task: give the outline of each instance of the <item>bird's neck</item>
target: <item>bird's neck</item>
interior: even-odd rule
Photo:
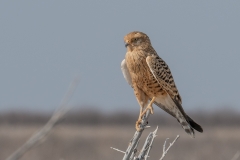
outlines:
[[[151,46],[149,46],[145,48],[144,47],[142,48],[137,48],[134,52],[140,53],[138,54],[145,57],[155,54],[153,55],[157,54],[153,47]]]

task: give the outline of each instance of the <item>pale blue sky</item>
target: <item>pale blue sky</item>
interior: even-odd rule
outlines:
[[[240,1],[211,0],[195,1],[186,0],[176,1],[108,1],[68,1],[64,0],[46,1],[26,1],[0,1],[0,73],[1,77],[0,86],[0,111],[13,110],[52,111],[58,105],[70,82],[77,73],[81,76],[81,82],[72,100],[70,105],[88,106],[111,111],[127,108],[138,110],[138,105],[131,89],[125,81],[120,70],[120,64],[125,55],[126,50],[123,41],[124,34],[137,30],[148,34],[156,51],[167,63],[170,67],[183,100],[183,105],[186,110],[197,109],[210,109],[227,106],[239,109],[240,89]]]

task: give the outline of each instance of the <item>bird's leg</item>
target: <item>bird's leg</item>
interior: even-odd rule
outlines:
[[[153,104],[155,100],[155,97],[152,98],[152,99],[145,110],[143,112],[143,108],[141,106],[140,108],[140,112],[138,120],[136,122],[136,126],[135,126],[137,131],[140,131],[141,129],[139,126],[140,123],[141,125],[143,115],[147,112],[148,108],[150,110],[151,114],[155,113],[153,111],[152,103]]]
[[[135,95],[140,106],[140,111],[138,119],[135,126],[137,131],[143,130],[142,129],[141,127],[140,129],[140,125],[142,122],[142,115],[144,108],[146,108],[148,104],[149,98],[137,85],[137,82],[136,84],[134,80],[133,83],[133,87]]]
[[[140,131],[139,123],[140,125],[142,120],[141,117],[143,108],[140,106],[140,112],[138,120],[136,122],[136,126],[135,127],[137,131]]]
[[[153,97],[146,109],[141,113],[140,120],[142,117],[147,111],[149,109],[152,115],[154,113],[153,110],[152,104],[153,104],[155,100],[155,97]]]

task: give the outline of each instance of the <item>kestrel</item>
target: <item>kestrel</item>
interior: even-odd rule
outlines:
[[[149,37],[144,33],[135,31],[128,34],[124,37],[125,47],[127,48],[127,52],[124,59],[121,64],[121,67],[124,77],[134,90],[135,95],[138,102],[140,106],[140,112],[138,120],[136,123],[136,128],[139,132],[140,129],[139,126],[142,117],[147,110],[150,109],[153,115],[153,110],[152,105],[153,103],[177,119],[177,120],[181,125],[184,130],[190,135],[194,137],[194,129],[200,132],[204,132],[203,131],[202,127],[192,120],[185,112],[182,107],[182,101],[179,93],[170,70],[168,66],[158,55],[152,46]],[[152,102],[148,103],[150,99]]]

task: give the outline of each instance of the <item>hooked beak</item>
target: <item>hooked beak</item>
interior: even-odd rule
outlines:
[[[125,47],[127,47],[129,44],[130,43],[125,43]]]

